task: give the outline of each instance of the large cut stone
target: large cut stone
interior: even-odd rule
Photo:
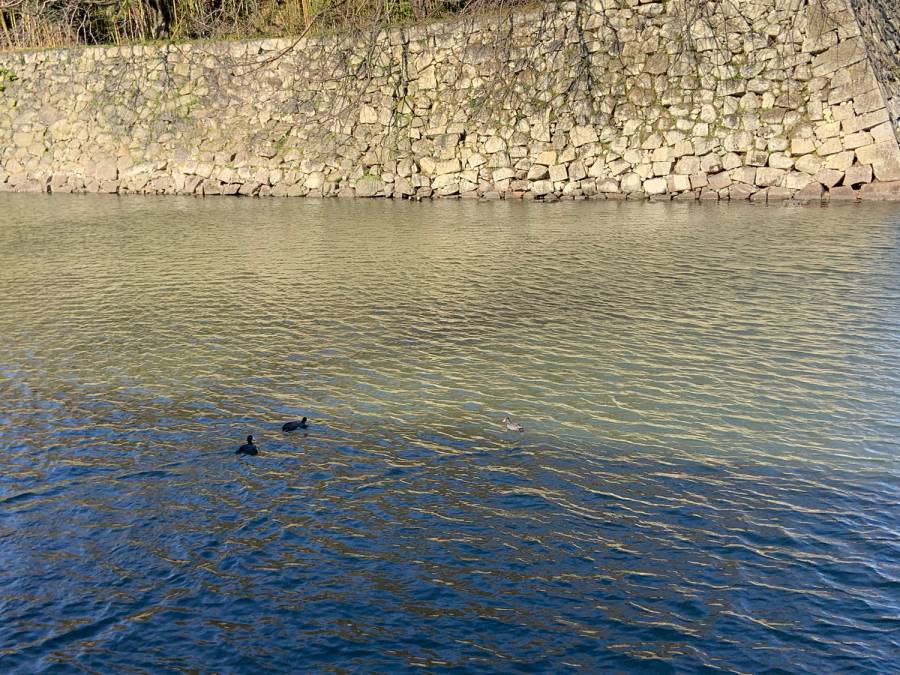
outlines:
[[[567,167],[562,164],[557,164],[549,167],[549,174],[550,180],[555,181],[564,181],[568,179],[568,174]]]
[[[435,174],[438,175],[455,173],[461,171],[461,164],[458,158],[454,158],[444,161],[438,162],[435,168]]]
[[[868,165],[855,165],[846,171],[844,179],[844,185],[856,185],[871,182],[873,173],[872,171],[872,167]]]
[[[829,156],[825,163],[825,168],[834,169],[840,171],[845,171],[852,166],[855,155],[853,151],[845,151]]]
[[[599,138],[594,128],[590,126],[575,126],[569,133],[569,138],[572,145],[576,148],[589,143],[597,142]]]
[[[834,187],[829,190],[829,196],[832,201],[855,201],[857,198],[857,192],[852,187],[846,186],[841,186],[837,187]]]
[[[795,168],[799,171],[811,174],[815,173],[822,167],[823,161],[820,157],[811,154],[809,155],[805,155],[796,160],[795,164]]]
[[[378,177],[366,175],[357,180],[356,185],[356,195],[359,197],[373,197],[384,190],[385,185]]]
[[[709,187],[715,190],[720,190],[729,187],[733,182],[728,173],[724,172],[716,174],[708,176],[708,181]]]
[[[660,177],[658,178],[654,178],[647,180],[643,183],[643,188],[646,193],[650,195],[663,194],[667,192],[667,182],[665,178]]]
[[[822,185],[816,181],[812,181],[805,187],[795,194],[795,198],[801,201],[821,201],[824,192],[824,189]]]
[[[623,176],[621,180],[621,188],[623,192],[636,192],[641,190],[642,180],[638,174],[634,173],[628,173]]]
[[[782,169],[767,167],[760,167],[756,169],[755,184],[762,187],[773,186],[779,186],[786,172]]]
[[[694,156],[682,156],[675,165],[675,173],[682,175],[689,175],[698,173],[701,169],[701,158]]]
[[[770,167],[781,169],[791,169],[794,165],[794,159],[781,152],[776,152],[769,155],[768,162]]]
[[[533,164],[530,168],[527,174],[527,180],[539,180],[548,177],[549,173],[549,169],[547,166],[540,164]]]
[[[860,191],[860,198],[864,200],[883,201],[900,201],[900,181],[890,181],[892,182],[872,183],[863,185]]]
[[[872,164],[875,178],[879,181],[900,181],[900,149],[895,141],[885,141],[855,149],[856,155],[860,164]]]
[[[730,200],[736,201],[749,199],[757,190],[756,188],[750,185],[742,184],[734,184],[728,188],[728,195]]]
[[[814,175],[814,180],[829,188],[838,184],[844,178],[844,173],[840,171],[831,169],[822,169]]]
[[[767,191],[767,202],[785,201],[793,196],[793,191],[789,189],[780,187],[769,187]]]

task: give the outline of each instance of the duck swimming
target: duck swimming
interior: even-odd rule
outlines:
[[[294,431],[298,429],[304,429],[308,428],[307,417],[304,416],[301,421],[293,421],[285,423],[282,427],[282,432],[289,432]]]
[[[524,427],[516,422],[511,421],[507,415],[503,420],[506,426],[507,430],[517,432],[524,432]]]
[[[248,455],[255,456],[259,454],[258,448],[253,442],[253,436],[248,434],[247,439],[247,443],[239,447],[235,454],[244,455]]]

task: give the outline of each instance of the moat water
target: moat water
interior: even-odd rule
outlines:
[[[258,672],[551,671],[896,672],[900,641],[900,207],[869,205],[824,208],[612,203],[444,203],[0,195],[0,669],[4,672]],[[280,424],[307,415],[314,424],[305,434],[282,435]],[[258,457],[236,457],[234,451],[251,432],[262,450]],[[517,435],[500,422],[507,414],[527,428]]]

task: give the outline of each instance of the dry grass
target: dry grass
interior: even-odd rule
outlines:
[[[0,0],[0,49],[40,48],[79,45],[108,44],[126,44],[162,40],[236,39],[296,35],[303,33],[392,26],[484,10],[524,4],[524,0]]]

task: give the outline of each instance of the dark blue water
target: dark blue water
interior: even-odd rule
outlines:
[[[0,214],[0,669],[4,672],[414,672],[900,672],[900,209],[884,206],[815,208],[650,204],[413,204],[1,195]],[[314,421],[308,432],[285,436],[279,425],[306,414]],[[249,432],[261,446],[258,458],[233,455]],[[525,434],[507,432],[500,420],[508,414],[526,426]]]

